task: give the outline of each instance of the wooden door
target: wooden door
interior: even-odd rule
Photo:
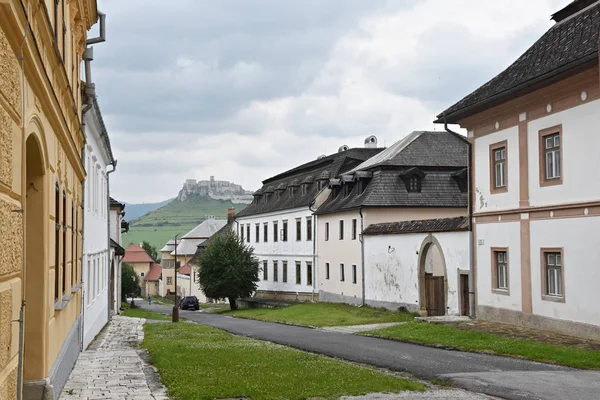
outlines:
[[[461,304],[460,314],[464,316],[468,316],[469,314],[469,277],[465,274],[461,274],[460,277]]]
[[[441,316],[445,315],[445,297],[444,276],[437,276],[425,275],[425,286],[426,308],[428,316]]]

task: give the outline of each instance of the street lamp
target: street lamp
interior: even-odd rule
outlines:
[[[174,239],[175,243],[174,258],[174,272],[175,278],[174,276],[175,294],[175,303],[172,310],[172,322],[178,322],[179,320],[178,296],[177,291],[177,237],[181,234],[179,233],[175,235]]]

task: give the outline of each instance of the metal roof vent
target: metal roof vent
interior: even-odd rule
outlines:
[[[319,160],[325,158],[326,156],[327,155],[323,154],[319,156],[318,155],[317,160]]]
[[[377,137],[373,135],[372,135],[368,137],[367,137],[364,142],[365,144],[365,148],[376,148],[377,146],[378,140],[377,142]]]
[[[348,150],[350,148],[346,145],[343,145],[338,148],[338,153],[340,153]]]

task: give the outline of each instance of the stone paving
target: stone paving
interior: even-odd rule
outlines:
[[[60,400],[94,400],[98,399],[151,400],[168,400],[164,386],[160,383],[156,369],[148,363],[146,350],[141,348],[140,343],[143,339],[144,335],[143,327],[144,319],[115,316],[89,347],[81,353],[68,381],[60,396]]]

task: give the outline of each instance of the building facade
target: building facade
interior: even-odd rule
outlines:
[[[331,177],[354,168],[362,162],[383,150],[377,147],[377,139],[372,135],[365,142],[365,148],[351,148],[342,145],[336,154],[322,157],[265,180],[262,187],[254,194],[254,201],[236,216],[236,223],[233,228],[240,238],[253,247],[261,266],[260,278],[256,296],[261,297],[305,301],[318,299],[318,288],[316,266],[316,219],[312,213],[327,198],[329,191],[327,184]]]
[[[25,395],[34,396],[39,393],[50,398],[58,396],[75,362],[81,346],[81,233],[84,168],[81,158],[84,140],[81,124],[82,106],[81,63],[88,31],[98,18],[95,0],[87,0],[76,2],[59,1],[3,0],[0,4],[0,151],[0,236],[3,253],[0,265],[0,398],[14,398],[25,387]],[[24,349],[21,363],[18,349]],[[19,335],[21,323],[24,335]]]
[[[84,219],[82,267],[83,297],[83,348],[87,348],[89,344],[107,322],[110,316],[109,305],[111,264],[109,224],[110,201],[109,196],[108,177],[109,165],[114,170],[115,162],[107,133],[97,100],[94,96],[93,107],[84,115],[86,142],[84,153],[84,158],[86,173],[86,178],[84,186],[84,198],[83,213]]]
[[[110,263],[109,286],[110,311],[112,315],[120,313],[121,300],[126,300],[122,297],[121,276],[121,261],[125,254],[125,250],[122,246],[122,233],[128,231],[128,223],[124,220],[125,214],[125,204],[119,202],[113,198],[109,198],[109,218],[110,240]]]
[[[367,276],[378,272],[367,268],[362,232],[371,225],[380,223],[432,219],[465,216],[467,212],[467,187],[466,183],[467,143],[462,137],[445,132],[430,132],[416,131],[352,169],[329,180],[328,185],[329,189],[328,196],[315,213],[317,217],[317,239],[319,282],[318,289],[320,301],[341,302],[352,304],[367,304],[365,281]],[[448,286],[452,282],[445,281],[443,291],[453,290],[454,286]],[[393,307],[409,305],[399,303]]]
[[[122,263],[126,263],[132,266],[138,278],[139,282],[141,296],[146,297],[147,295],[146,278],[151,270],[152,265],[155,264],[154,260],[148,255],[141,245],[131,244],[125,249],[125,254],[122,260]]]
[[[474,254],[476,293],[476,316],[481,318],[531,326],[596,339],[600,338],[600,316],[594,305],[600,301],[594,278],[598,275],[593,259],[600,244],[600,236],[596,234],[600,221],[600,179],[594,174],[600,167],[597,149],[600,144],[600,138],[596,133],[600,116],[600,89],[598,59],[598,44],[600,28],[600,1],[577,0],[553,15],[554,25],[516,61],[500,74],[438,116],[440,122],[458,123],[467,130],[472,147],[473,187]],[[535,58],[536,68],[529,66]]]

